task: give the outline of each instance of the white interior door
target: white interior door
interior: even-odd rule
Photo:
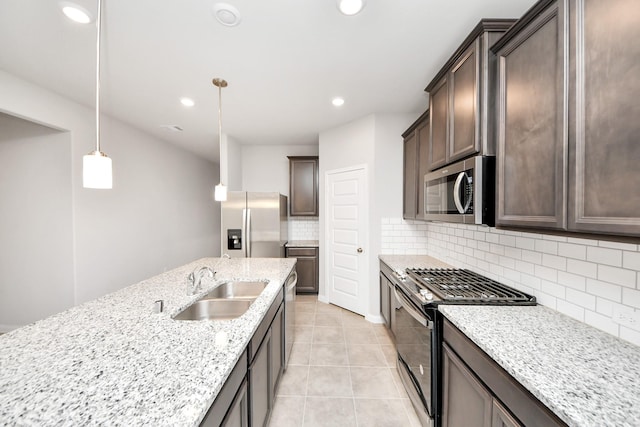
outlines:
[[[366,210],[367,203],[366,182],[366,166],[360,166],[352,168],[326,172],[326,226],[327,256],[326,269],[327,299],[332,303],[359,314],[365,315],[368,298],[368,267],[367,242],[368,218]]]

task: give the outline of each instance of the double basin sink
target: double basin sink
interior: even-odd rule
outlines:
[[[179,313],[173,318],[176,320],[230,320],[241,316],[248,310],[250,306],[261,293],[268,284],[268,281],[232,281],[223,283]]]

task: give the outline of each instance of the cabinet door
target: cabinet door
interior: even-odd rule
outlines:
[[[246,382],[245,381],[238,392],[231,407],[228,412],[225,419],[222,424],[223,427],[248,427],[248,398]]]
[[[380,273],[380,282],[379,286],[380,294],[380,304],[381,314],[384,320],[385,325],[387,328],[391,328],[391,324],[390,322],[391,316],[390,307],[390,290],[389,283],[388,279],[383,275],[385,274]]]
[[[493,397],[485,387],[477,380],[475,376],[453,352],[447,345],[443,343],[443,406],[442,427],[467,427],[471,426],[484,427],[490,427],[492,422],[492,413]]]
[[[417,210],[416,183],[416,177],[418,172],[417,167],[417,160],[416,156],[417,152],[417,134],[414,132],[404,140],[404,147],[403,152],[404,162],[403,187],[404,191],[403,196],[403,218],[408,219],[415,219]]]
[[[279,381],[284,368],[284,305],[281,305],[280,308],[274,318],[271,328],[271,371],[270,383],[271,401],[271,408],[273,406]]]
[[[498,400],[494,399],[493,401],[492,414],[492,427],[522,427],[522,425],[501,405]]]
[[[453,67],[449,76],[450,108],[450,127],[448,161],[451,162],[479,152],[479,142],[480,138],[479,131],[478,104],[479,100],[478,93],[479,67],[479,42],[478,38],[467,50]]]
[[[570,128],[570,141],[572,160],[570,171],[569,218],[569,229],[578,231],[635,235],[640,235],[640,175],[636,170],[640,156],[640,68],[640,45],[636,41],[640,39],[640,3],[636,0],[610,0],[606,2],[595,0],[572,0],[571,5],[571,51],[576,53],[571,59],[570,111],[576,124]]]
[[[448,160],[447,153],[449,125],[448,124],[448,83],[446,75],[434,88],[429,94],[430,98],[430,137],[429,160],[429,170],[433,170],[445,165]]]
[[[261,427],[266,425],[271,407],[271,383],[270,379],[271,373],[270,367],[271,363],[271,330],[269,330],[255,356],[249,370],[250,406],[251,427]]]
[[[565,83],[567,74],[564,44],[565,37],[564,12],[558,2],[554,2],[498,52],[499,81],[498,108],[498,154],[497,161],[498,201],[497,224],[554,229],[564,229],[566,225],[566,169],[567,135]]]
[[[424,120],[416,130],[418,142],[418,157],[419,161],[417,178],[416,182],[417,200],[416,219],[423,219],[425,212],[424,175],[430,171],[429,164],[429,146],[430,128],[429,115],[427,114]]]
[[[312,156],[304,156],[296,157],[290,156],[290,216],[318,216],[318,157]]]
[[[319,281],[318,276],[319,272],[318,267],[318,248],[286,248],[286,257],[291,258],[297,258],[296,270],[298,275],[298,281],[296,287],[296,293],[318,293],[318,285]]]

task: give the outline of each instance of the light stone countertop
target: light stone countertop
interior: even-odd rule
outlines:
[[[496,306],[440,305],[439,311],[528,390],[571,427],[620,426],[640,427],[640,347],[632,344],[543,306]],[[429,256],[407,255],[380,255],[379,259],[393,269],[418,268],[445,268],[452,267]]]
[[[0,425],[116,425],[197,426],[206,413],[295,264],[295,259],[231,259],[205,258],[175,269],[11,332],[0,337]],[[241,318],[225,321],[174,321],[172,316],[215,287],[213,279],[204,278],[202,293],[188,297],[186,276],[197,267],[208,266],[218,271],[217,279],[266,279],[270,282],[261,295]],[[154,301],[164,299],[166,312],[159,314],[153,313]]]
[[[294,241],[290,241],[284,246],[289,247],[315,247],[315,248],[319,247],[319,241],[317,240],[292,240]]]
[[[632,344],[543,306],[447,306],[439,306],[440,311],[457,327],[527,389],[571,427],[616,426],[640,427],[640,347]]]

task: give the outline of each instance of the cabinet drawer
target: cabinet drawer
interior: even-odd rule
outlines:
[[[286,255],[287,257],[308,256],[316,256],[316,248],[286,248]]]

